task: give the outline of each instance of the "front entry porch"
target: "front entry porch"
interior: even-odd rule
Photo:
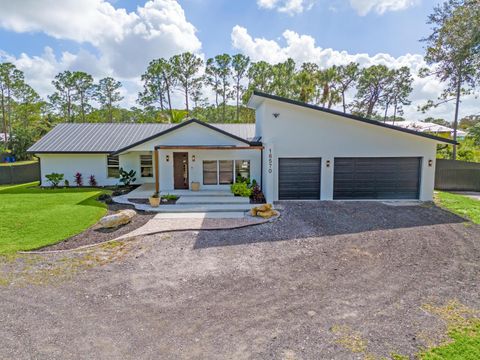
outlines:
[[[205,190],[195,191],[180,189],[168,191],[160,191],[160,196],[169,194],[180,196],[175,204],[162,204],[157,207],[152,207],[148,204],[141,204],[130,201],[136,199],[148,199],[155,191],[155,183],[146,183],[127,194],[112,198],[117,203],[133,205],[137,210],[162,213],[215,213],[215,217],[244,217],[249,210],[256,205],[250,203],[249,198],[234,196],[230,191],[220,190]]]

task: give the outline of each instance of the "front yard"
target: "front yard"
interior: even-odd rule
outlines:
[[[469,197],[464,195],[451,193],[447,192],[436,192],[436,202],[439,206],[468,219],[477,224],[480,224],[480,201]]]
[[[31,250],[58,242],[64,239],[79,233],[97,222],[107,211],[106,205],[95,200],[105,190],[90,188],[44,189],[37,187],[33,183],[21,185],[0,187],[0,254],[7,254],[22,250]]]
[[[283,208],[281,218],[267,224],[228,231],[191,231],[153,235],[122,242],[118,241],[81,251],[54,254],[20,255],[13,261],[0,263],[0,317],[3,323],[0,329],[1,357],[18,359],[43,358],[78,359],[78,354],[87,353],[93,358],[137,358],[140,352],[144,358],[182,359],[188,358],[229,359],[395,359],[479,359],[479,302],[478,287],[480,253],[479,226],[430,204],[418,206],[384,204],[380,202],[289,202],[278,205]],[[27,341],[18,342],[19,333]]]

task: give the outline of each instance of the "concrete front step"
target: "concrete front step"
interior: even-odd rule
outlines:
[[[256,205],[252,204],[186,204],[164,205],[154,208],[147,205],[140,205],[136,204],[136,209],[143,210],[152,212],[165,213],[197,213],[220,212],[244,212],[248,211]]]
[[[161,191],[160,195],[172,194],[177,195],[181,197],[236,197],[230,191],[218,190],[203,190],[199,191],[183,190],[174,190],[170,191]]]
[[[176,203],[177,204],[190,204],[194,205],[207,204],[249,204],[250,202],[249,198],[244,197],[226,196],[180,196]]]

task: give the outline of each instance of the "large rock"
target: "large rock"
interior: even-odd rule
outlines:
[[[251,213],[250,211],[251,216],[258,216],[267,219],[278,215],[278,212],[272,209],[272,205],[267,203],[260,206],[255,207],[251,209]]]
[[[119,226],[124,225],[130,222],[132,218],[136,215],[136,211],[129,209],[124,209],[126,210],[121,210],[114,214],[110,215],[108,215],[100,219],[99,224],[101,228],[114,228]]]

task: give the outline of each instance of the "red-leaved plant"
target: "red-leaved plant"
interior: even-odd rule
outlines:
[[[95,187],[97,186],[97,182],[95,177],[94,175],[90,175],[89,180],[89,184],[91,187]]]
[[[76,185],[80,187],[83,186],[83,178],[81,173],[77,172],[75,175],[75,181]]]

